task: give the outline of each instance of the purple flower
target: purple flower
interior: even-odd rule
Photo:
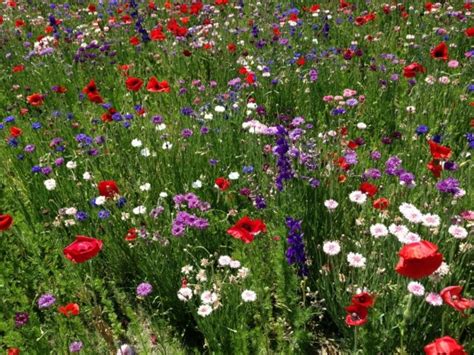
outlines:
[[[80,352],[83,346],[83,343],[80,341],[73,341],[69,346],[69,351],[72,352]]]
[[[15,323],[16,327],[21,327],[27,324],[29,320],[29,316],[27,312],[17,312],[15,315]]]
[[[41,310],[42,309],[48,308],[55,304],[56,300],[54,296],[51,294],[44,294],[38,298],[38,306]]]
[[[445,179],[440,181],[436,184],[436,187],[440,192],[453,194],[454,195],[458,193],[460,191],[459,182],[458,180],[452,177],[449,177]]]
[[[286,225],[289,229],[287,241],[288,243],[288,248],[286,252],[286,258],[289,265],[296,264],[298,268],[298,273],[300,276],[304,276],[308,275],[308,269],[306,263],[306,256],[304,246],[303,235],[301,226],[302,220],[296,220],[290,217],[286,217]]]
[[[138,285],[136,289],[136,293],[138,297],[145,297],[149,295],[153,290],[153,288],[151,284],[144,282]]]

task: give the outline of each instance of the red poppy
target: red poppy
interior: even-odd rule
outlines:
[[[305,58],[306,57],[302,56],[296,61],[296,63],[298,66],[302,66],[306,63]]]
[[[10,130],[10,135],[13,137],[18,137],[22,135],[22,130],[20,128],[16,127],[11,127]]]
[[[363,307],[368,308],[372,307],[374,304],[374,297],[370,294],[366,292],[362,292],[353,296],[351,302],[354,305],[359,305]]]
[[[309,12],[313,13],[318,11],[319,9],[320,11],[320,5],[314,4],[316,5],[312,5],[309,9]]]
[[[440,294],[444,302],[452,307],[456,310],[462,313],[466,310],[474,307],[474,300],[470,299],[462,298],[461,293],[464,287],[458,286],[448,286],[441,291]]]
[[[8,355],[20,355],[20,349],[18,348],[9,348],[7,354]]]
[[[150,31],[150,37],[152,41],[162,41],[166,39],[166,37],[164,33],[163,34],[162,29],[160,26],[159,28],[155,28]]]
[[[431,154],[434,159],[441,160],[445,160],[450,158],[451,154],[452,153],[450,148],[445,146],[443,146],[437,143],[430,139],[429,143]]]
[[[160,93],[169,93],[170,91],[170,87],[167,81],[163,81],[159,82],[156,77],[152,76],[149,80],[146,87],[147,91],[151,92]]]
[[[27,102],[31,105],[37,107],[42,105],[44,100],[44,98],[41,94],[37,93],[35,93],[27,97]]]
[[[89,4],[88,6],[88,10],[91,14],[92,13],[96,11],[96,6],[93,4]]]
[[[365,307],[358,304],[352,304],[349,306],[345,307],[346,312],[348,313],[346,316],[345,321],[348,326],[360,326],[365,324],[368,320],[368,309]]]
[[[98,90],[94,80],[90,80],[90,82],[84,87],[82,91],[83,93],[89,95],[87,94],[98,93]]]
[[[0,214],[0,231],[5,231],[9,229],[12,226],[13,222],[13,218],[8,214]]]
[[[474,27],[469,27],[471,28],[468,28],[464,31],[466,32],[464,32],[467,37],[474,37]]]
[[[396,272],[404,276],[414,279],[420,279],[430,275],[439,268],[443,260],[443,255],[438,252],[438,248],[434,243],[423,240],[418,242],[408,244],[403,246],[399,252],[400,258],[395,268]]]
[[[76,263],[82,263],[94,257],[99,253],[103,246],[103,242],[97,239],[85,236],[78,235],[74,242],[64,248],[63,252],[66,258]]]
[[[425,5],[425,10],[429,12],[431,12],[433,8],[433,3],[429,2],[426,2]]]
[[[15,27],[23,27],[25,24],[25,22],[21,19],[19,19],[15,21]]]
[[[439,164],[439,161],[435,159],[433,159],[427,164],[427,168],[431,171],[436,178],[438,178],[441,176],[442,168],[441,164]]]
[[[448,60],[448,48],[445,42],[441,42],[441,43],[436,46],[436,47],[432,49],[430,53],[432,58],[437,59]]]
[[[220,177],[215,179],[215,185],[222,191],[226,191],[230,186],[230,181],[222,177]]]
[[[129,229],[126,235],[125,240],[128,241],[134,241],[138,236],[138,232],[136,228],[132,228],[130,229]]]
[[[137,91],[141,88],[143,84],[143,80],[140,79],[135,77],[128,77],[126,80],[126,86],[129,91]]]
[[[226,5],[228,4],[228,0],[215,0],[215,5]]]
[[[351,4],[344,0],[340,0],[339,2],[340,4],[339,8],[342,9],[346,8],[351,6]]]
[[[227,230],[227,233],[234,237],[234,238],[242,240],[245,243],[249,243],[253,241],[255,236],[262,232],[266,232],[266,227],[265,223],[261,220],[257,219],[253,220],[248,217],[249,216],[245,216],[239,220],[236,224]]]
[[[359,187],[359,190],[371,197],[375,195],[376,194],[378,190],[377,186],[374,185],[367,182],[363,182]]]
[[[467,353],[461,345],[457,343],[457,341],[449,336],[445,336],[441,338],[435,339],[435,341],[425,346],[424,349],[425,355],[467,355]]]
[[[404,77],[408,78],[412,78],[414,77],[419,73],[425,73],[427,69],[420,64],[416,62],[414,62],[404,67],[403,73]]]
[[[130,38],[129,43],[134,46],[136,46],[140,44],[140,41],[138,37],[134,36]]]
[[[389,203],[390,204],[388,199],[381,197],[383,198],[379,198],[373,201],[373,207],[380,210],[385,210],[389,207]]]
[[[103,181],[99,182],[98,187],[99,193],[100,195],[105,197],[110,198],[117,194],[119,194],[119,190],[117,185],[115,181],[113,180],[105,180],[107,181]]]
[[[104,101],[100,94],[98,93],[90,93],[88,94],[87,95],[89,100],[92,102],[99,104],[103,103]]]
[[[23,65],[17,65],[13,67],[12,72],[15,73],[22,72],[25,68],[25,66]]]
[[[230,53],[234,53],[236,51],[237,47],[235,43],[231,43],[227,45],[227,49]]]
[[[78,315],[80,312],[80,308],[78,304],[74,303],[70,303],[64,306],[60,306],[58,309],[58,311],[67,317],[69,317],[72,315]]]

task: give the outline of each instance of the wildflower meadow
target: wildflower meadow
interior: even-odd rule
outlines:
[[[393,354],[474,354],[474,293],[472,281],[474,208],[472,151],[474,145],[474,5],[473,1],[309,0],[79,0],[73,1],[1,0],[0,13],[0,352],[7,355],[30,354]]]

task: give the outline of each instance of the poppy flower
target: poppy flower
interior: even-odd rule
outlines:
[[[389,206],[389,200],[385,198],[381,197],[383,198],[379,198],[373,201],[373,207],[380,210],[386,210]]]
[[[135,240],[138,236],[138,232],[136,228],[132,228],[130,229],[129,229],[126,235],[125,240],[130,242]]]
[[[7,354],[8,355],[20,355],[20,349],[18,348],[9,348]]]
[[[399,252],[400,258],[395,268],[396,272],[403,276],[415,279],[420,279],[430,275],[439,268],[443,260],[443,255],[438,252],[438,248],[434,243],[423,240],[421,241],[404,245]]]
[[[466,32],[464,32],[467,37],[474,37],[474,27],[469,27],[471,28],[468,28],[464,31]]]
[[[234,238],[242,240],[245,243],[249,243],[253,241],[255,236],[262,232],[266,232],[266,226],[263,221],[258,219],[253,220],[248,217],[249,216],[245,216],[239,220],[236,224],[227,230],[227,233],[234,237]]]
[[[13,222],[13,218],[8,214],[0,214],[0,231],[5,231],[9,229],[12,226]]]
[[[82,263],[94,257],[99,253],[103,246],[103,242],[97,239],[85,236],[76,236],[76,240],[68,246],[64,248],[63,252],[66,258],[76,263]]]
[[[431,171],[434,177],[438,178],[441,176],[442,168],[442,167],[438,160],[434,159],[435,160],[431,160],[427,165],[427,168]]]
[[[129,43],[134,46],[136,46],[140,44],[140,41],[138,37],[134,36],[130,38]]]
[[[352,304],[349,306],[345,307],[346,312],[348,313],[346,316],[345,321],[348,326],[360,326],[365,324],[368,320],[368,309],[365,307],[359,304]]]
[[[222,191],[226,191],[230,186],[230,181],[222,177],[220,177],[215,179],[215,185]]]
[[[437,59],[441,59],[445,61],[449,60],[448,59],[448,48],[445,42],[442,42],[432,49],[430,53],[432,58]]]
[[[115,181],[113,180],[105,180],[107,181],[103,181],[99,182],[98,187],[99,193],[100,195],[105,197],[110,198],[117,194],[119,194],[119,190],[117,185]]]
[[[125,82],[126,86],[129,91],[137,91],[141,88],[143,84],[143,80],[140,79],[135,77],[128,77]]]
[[[12,72],[15,73],[16,73],[24,71],[25,67],[24,65],[17,65],[13,67]]]
[[[435,339],[435,341],[425,346],[424,349],[425,355],[467,355],[467,353],[461,345],[457,343],[457,341],[449,336],[445,336],[441,338]]]
[[[367,182],[364,182],[360,185],[359,190],[371,197],[375,195],[377,193],[378,189],[376,186]]]
[[[467,309],[474,308],[474,300],[464,298],[460,295],[464,287],[458,286],[448,286],[441,291],[440,294],[444,302],[452,307],[456,310],[462,313]]]
[[[42,105],[44,100],[44,98],[41,94],[37,93],[35,93],[27,97],[27,102],[31,105],[37,107]]]
[[[434,159],[441,160],[445,160],[450,158],[452,153],[450,148],[439,144],[432,140],[430,140],[429,143],[431,154]]]
[[[146,87],[147,91],[151,92],[160,93],[169,93],[170,91],[170,87],[167,81],[163,81],[159,82],[156,77],[152,76],[149,80]]]
[[[425,73],[427,69],[420,64],[416,62],[414,62],[404,67],[403,72],[404,77],[409,78],[417,77],[415,76],[419,73]]]
[[[100,94],[98,93],[90,93],[88,94],[87,95],[89,100],[92,102],[99,104],[103,103],[104,101]]]
[[[362,292],[353,296],[351,302],[354,305],[359,305],[368,308],[372,307],[374,303],[374,297],[370,294],[366,292]]]
[[[90,80],[90,82],[83,88],[82,92],[85,94],[98,93],[98,90],[94,80]]]
[[[150,37],[152,41],[162,41],[166,39],[166,37],[164,33],[163,34],[162,29],[161,27],[159,28],[155,28],[150,31]]]
[[[67,317],[69,317],[72,315],[78,315],[80,312],[80,308],[78,304],[74,303],[70,303],[64,306],[60,306],[58,309],[58,311]]]
[[[11,127],[10,130],[10,134],[11,136],[16,138],[17,137],[21,136],[22,134],[22,130],[20,128],[16,127]]]

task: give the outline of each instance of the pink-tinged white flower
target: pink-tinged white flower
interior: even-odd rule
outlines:
[[[456,225],[451,225],[448,230],[449,234],[451,234],[454,238],[459,239],[464,239],[468,236],[468,232],[467,231],[464,227]]]
[[[143,144],[141,140],[137,139],[133,139],[131,143],[132,147],[138,148],[142,146],[142,144]]]
[[[473,221],[474,219],[474,211],[470,210],[468,210],[460,213],[460,216],[464,219],[468,221]]]
[[[245,302],[252,302],[256,301],[257,296],[255,292],[251,290],[244,290],[241,295],[242,300]]]
[[[332,199],[329,199],[324,202],[325,207],[329,210],[331,211],[335,210],[338,206],[339,205],[338,202]]]
[[[341,250],[341,246],[340,246],[339,242],[335,241],[325,241],[323,245],[323,251],[328,255],[333,256],[339,254]]]
[[[410,293],[416,296],[423,296],[425,292],[425,290],[424,286],[420,283],[415,281],[410,281],[407,287],[407,288]]]
[[[428,227],[438,227],[440,224],[440,218],[438,215],[434,214],[426,214],[422,216],[422,225]]]
[[[357,268],[364,268],[366,265],[366,259],[363,255],[359,253],[349,252],[347,256],[347,260],[350,266]]]
[[[398,238],[399,241],[404,244],[408,244],[418,242],[422,239],[421,238],[417,233],[412,232],[408,232],[407,234],[400,238]]]
[[[428,303],[433,306],[440,306],[443,304],[443,300],[441,296],[437,293],[433,292],[431,292],[426,295],[425,300]]]
[[[238,277],[242,279],[244,279],[249,275],[250,271],[247,267],[242,267],[238,270],[237,275]]]
[[[231,268],[236,269],[240,268],[241,264],[240,261],[236,260],[232,260],[229,265]]]
[[[53,179],[47,179],[49,180],[45,180],[44,183],[45,188],[49,191],[55,190],[57,185],[55,180]]]
[[[188,275],[189,273],[193,271],[193,266],[189,265],[186,265],[181,268],[181,273],[185,274],[183,275]]]
[[[180,301],[186,302],[190,300],[193,296],[193,292],[191,288],[187,287],[181,287],[177,294]]]
[[[466,192],[464,189],[460,188],[459,188],[457,192],[452,196],[457,199],[462,197],[465,196]]]
[[[391,234],[395,236],[400,240],[402,238],[404,238],[409,231],[407,227],[403,225],[401,225],[391,224],[388,229]]]
[[[451,68],[457,68],[459,66],[459,62],[456,60],[450,60],[448,63],[448,67]]]
[[[196,275],[196,280],[200,282],[204,282],[207,281],[207,277],[206,272],[204,269],[200,269],[198,273]]]
[[[209,291],[207,290],[202,293],[200,298],[203,304],[212,304],[218,300],[218,295],[214,292]]]
[[[226,255],[221,255],[218,260],[218,264],[221,266],[226,266],[230,265],[230,264],[232,260],[230,257]]]
[[[417,224],[422,222],[422,219],[423,215],[420,210],[417,209],[414,205],[407,203],[402,203],[400,207],[399,206],[399,210],[406,219],[413,223]]]
[[[353,202],[358,204],[361,205],[365,203],[367,199],[367,195],[364,193],[358,190],[354,191],[349,194],[349,199]]]
[[[378,238],[383,237],[388,235],[388,231],[387,227],[384,224],[378,223],[376,224],[375,224],[370,227],[370,231],[371,235],[375,238]]]
[[[446,262],[442,262],[438,269],[433,273],[437,276],[438,276],[442,277],[447,275],[450,273],[450,269],[448,264]]]
[[[347,98],[351,97],[357,94],[357,91],[351,89],[345,88],[343,92],[343,96]]]
[[[205,317],[211,314],[213,310],[211,306],[206,304],[199,306],[198,310],[197,312],[199,316]]]

